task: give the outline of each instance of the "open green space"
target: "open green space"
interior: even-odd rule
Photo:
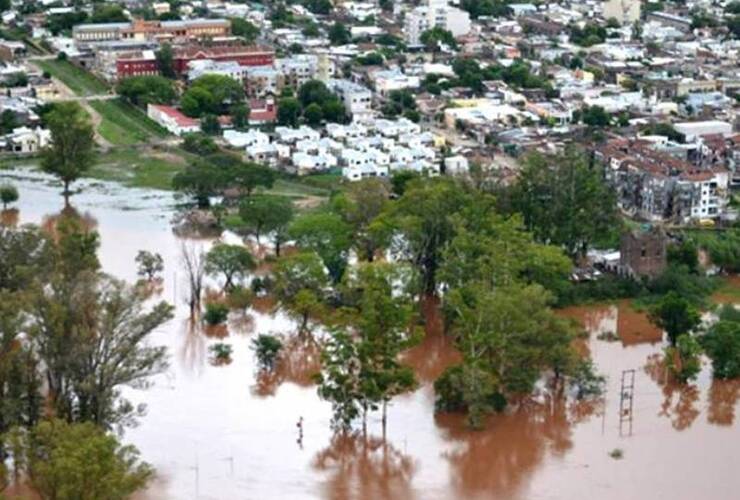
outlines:
[[[184,165],[188,159],[188,154],[176,148],[159,153],[149,150],[144,150],[133,147],[119,147],[100,154],[95,164],[87,175],[91,178],[119,182],[127,186],[167,190],[171,189],[172,178]]]
[[[148,141],[152,138],[161,138],[167,136],[167,131],[151,120],[143,112],[132,105],[120,99],[111,100],[94,100],[89,102],[90,106],[101,116],[102,120],[97,130],[103,138],[115,145],[126,146]]]
[[[109,86],[104,82],[88,72],[80,68],[65,60],[50,59],[34,61],[39,67],[61,81],[75,93],[80,96],[84,96],[104,94],[109,91]]]

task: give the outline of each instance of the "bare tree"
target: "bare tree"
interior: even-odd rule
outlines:
[[[201,299],[205,274],[205,253],[200,246],[183,242],[181,248],[181,258],[182,264],[185,270],[188,283],[189,291],[187,299],[190,310],[191,318],[195,317],[199,314],[201,306]]]

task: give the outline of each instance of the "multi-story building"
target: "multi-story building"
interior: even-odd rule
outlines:
[[[292,87],[293,89],[297,89],[302,85],[308,81],[316,78],[319,71],[319,57],[315,55],[305,54],[299,54],[291,57],[277,60],[275,64],[276,68],[283,75],[283,85]]]
[[[467,12],[448,5],[446,0],[427,0],[426,5],[415,8],[406,15],[404,27],[404,31],[408,43],[414,45],[421,43],[421,36],[424,31],[437,27],[450,31],[454,37],[466,35],[470,32],[471,24],[470,17]]]
[[[182,41],[229,36],[231,32],[231,26],[230,21],[223,19],[199,19],[168,21],[147,21],[138,19],[131,22],[116,23],[81,24],[73,27],[73,37],[78,47],[90,46],[100,42],[119,40],[177,40]]]
[[[595,154],[605,165],[605,177],[616,191],[618,205],[623,211],[650,221],[672,220],[682,222],[692,219],[713,219],[722,216],[727,204],[730,172],[721,165],[698,166],[660,151],[650,141],[639,139],[615,139],[596,149]]]
[[[352,116],[353,121],[358,122],[365,122],[373,117],[372,104],[372,94],[370,90],[363,86],[347,80],[332,79],[328,81],[328,88],[338,95],[345,107],[345,111]]]
[[[603,17],[606,19],[615,19],[621,24],[630,24],[640,20],[641,8],[641,0],[607,0],[603,5]]]
[[[183,74],[187,72],[189,63],[193,61],[207,59],[218,63],[223,62],[234,62],[242,66],[248,67],[263,66],[271,66],[274,61],[274,51],[265,47],[237,45],[214,46],[194,45],[189,45],[173,49],[173,68],[177,74]]]

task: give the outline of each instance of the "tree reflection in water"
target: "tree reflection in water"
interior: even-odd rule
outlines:
[[[59,223],[63,220],[72,220],[77,222],[83,230],[89,232],[97,229],[98,225],[97,219],[88,212],[80,213],[72,204],[66,204],[60,212],[55,214],[49,214],[43,217],[40,227],[49,235],[54,239],[58,238],[57,228]]]
[[[340,434],[333,435],[329,446],[316,454],[312,462],[313,467],[319,471],[328,473],[327,479],[323,485],[322,497],[333,500],[360,499],[409,499],[414,497],[410,482],[417,467],[411,457],[404,454],[382,438],[362,435],[361,433]]]
[[[451,481],[459,498],[468,498],[480,495],[489,495],[496,498],[512,498],[518,496],[522,487],[526,486],[527,479],[542,462],[549,452],[561,457],[572,447],[571,426],[592,416],[601,406],[596,403],[570,403],[563,397],[548,397],[541,403],[529,402],[521,405],[516,411],[491,417],[483,431],[474,431],[467,428],[461,415],[439,414],[435,421],[445,432],[445,438],[456,443],[456,449],[443,454],[451,465]]]
[[[708,393],[708,414],[707,418],[709,423],[724,426],[732,426],[735,416],[735,407],[740,396],[740,380],[713,380]]]
[[[0,224],[9,227],[16,227],[18,224],[20,214],[18,209],[12,208],[0,211]]]
[[[294,335],[280,338],[283,344],[278,360],[273,370],[260,370],[256,377],[256,383],[252,388],[253,394],[264,397],[274,395],[278,387],[285,382],[290,382],[305,387],[313,385],[313,376],[320,371],[320,343],[311,335]]]
[[[180,350],[179,355],[182,366],[188,371],[193,374],[200,374],[203,370],[206,359],[206,353],[205,338],[200,331],[200,322],[189,318],[184,320],[182,330],[184,338]]]
[[[657,353],[649,356],[644,370],[661,389],[664,397],[658,415],[669,418],[673,427],[680,431],[689,428],[701,412],[695,407],[699,399],[700,392],[697,386],[692,384],[682,384],[673,380],[663,362],[663,353]]]

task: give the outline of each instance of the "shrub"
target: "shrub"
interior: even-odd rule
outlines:
[[[250,289],[240,286],[236,286],[228,292],[227,299],[228,306],[232,309],[245,309],[249,307],[254,297],[254,293]]]
[[[233,349],[230,344],[222,343],[217,343],[209,347],[209,351],[216,361],[222,362],[230,360]]]
[[[259,365],[264,369],[271,369],[273,368],[278,355],[283,346],[282,342],[276,336],[265,334],[260,334],[258,337],[252,340],[251,347],[255,352]]]
[[[223,323],[227,320],[229,309],[225,304],[219,303],[210,303],[206,305],[206,310],[204,316],[204,320],[207,324],[212,325],[218,325]]]
[[[3,205],[3,209],[6,209],[8,204],[15,202],[19,199],[19,194],[15,186],[9,184],[5,184],[0,186],[0,201]]]

